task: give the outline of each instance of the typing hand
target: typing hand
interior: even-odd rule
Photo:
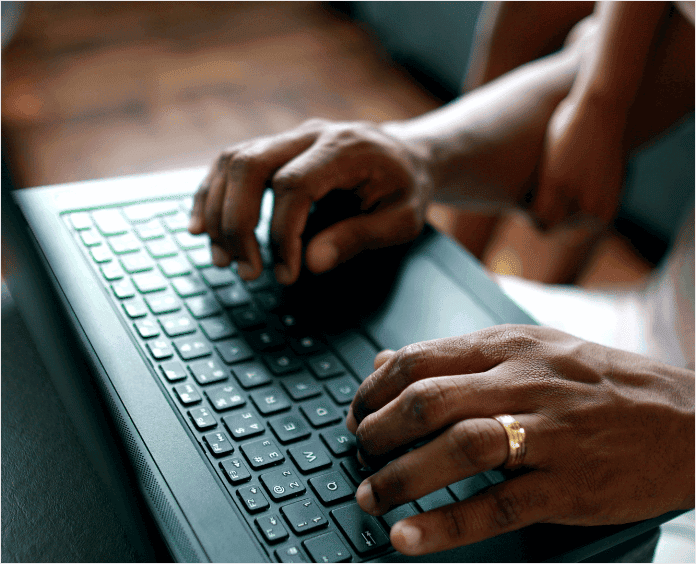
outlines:
[[[274,272],[280,283],[290,284],[298,278],[302,259],[302,235],[311,205],[333,190],[353,190],[360,198],[363,213],[339,222],[318,233],[308,244],[305,258],[308,268],[315,273],[327,271],[366,248],[377,248],[405,242],[416,237],[423,227],[426,207],[432,192],[432,181],[415,149],[387,134],[380,127],[366,123],[335,123],[312,119],[295,129],[279,135],[252,140],[230,148],[219,157],[195,197],[189,230],[195,234],[207,232],[211,237],[213,260],[217,266],[227,266],[233,260],[238,261],[239,275],[246,279],[254,279],[261,273],[262,265],[254,230],[259,218],[261,199],[266,186],[272,186],[275,202],[271,228],[271,241],[277,250],[278,261]]]
[[[472,543],[537,522],[583,525],[619,524],[654,517],[670,510],[694,507],[694,374],[640,356],[587,342],[549,328],[529,326],[499,326],[460,337],[424,342],[379,354],[375,361],[376,370],[359,388],[348,415],[347,428],[356,433],[362,461],[378,466],[405,445],[439,432],[434,439],[396,458],[360,484],[356,497],[361,508],[375,516],[467,477],[500,466],[509,461],[508,437],[502,424],[492,417],[510,414],[525,430],[526,452],[520,466],[525,470],[469,499],[402,520],[391,528],[391,542],[398,551],[412,556]]]

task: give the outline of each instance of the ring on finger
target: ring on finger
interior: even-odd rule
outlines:
[[[526,452],[526,432],[515,418],[509,415],[500,415],[493,418],[504,427],[508,441],[508,454],[507,459],[504,465],[505,469],[513,470],[523,465]]]

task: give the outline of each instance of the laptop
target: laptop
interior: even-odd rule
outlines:
[[[397,349],[412,342],[467,333],[499,323],[535,323],[490,280],[476,260],[456,244],[429,227],[412,244],[364,253],[330,273],[315,277],[304,272],[296,286],[281,289],[267,270],[257,281],[243,282],[232,269],[212,267],[207,238],[186,232],[192,195],[208,170],[203,168],[84,182],[3,193],[3,234],[13,267],[6,275],[11,294],[26,319],[45,363],[98,471],[109,485],[127,526],[147,545],[157,538],[176,561],[275,562],[580,561],[647,534],[677,513],[630,525],[594,527],[537,525],[454,550],[410,559],[392,550],[388,540],[389,527],[399,518],[463,499],[505,478],[498,470],[474,476],[376,518],[359,510],[353,495],[367,471],[356,462],[354,438],[344,429],[345,412],[360,382],[370,374],[375,353],[384,348]],[[272,263],[267,236],[273,196],[266,194],[257,232],[266,264]]]

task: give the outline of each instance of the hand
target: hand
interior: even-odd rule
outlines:
[[[262,267],[258,246],[253,232],[259,218],[261,199],[265,188],[270,185],[276,195],[271,228],[271,241],[278,250],[279,260],[275,273],[280,283],[289,284],[298,278],[302,257],[301,237],[311,205],[332,190],[354,190],[362,200],[363,213],[335,224],[319,233],[309,242],[306,253],[306,263],[311,271],[318,273],[328,270],[366,248],[377,248],[405,242],[416,237],[424,225],[426,207],[432,193],[432,180],[416,149],[388,134],[381,127],[366,123],[334,123],[321,120],[311,120],[295,129],[280,135],[253,140],[230,148],[220,156],[196,195],[189,230],[195,234],[206,232],[211,236],[213,260],[217,266],[226,266],[233,260],[239,261],[238,271],[244,279],[254,279],[260,274]]]
[[[636,355],[587,342],[549,328],[511,325],[495,327],[460,337],[434,340],[379,354],[375,361],[376,370],[360,387],[348,413],[347,427],[357,435],[359,454],[366,463],[381,463],[403,447],[438,432],[437,437],[388,463],[361,484],[355,497],[366,512],[378,515],[457,481],[504,464],[508,454],[508,441],[502,425],[491,417],[510,414],[525,428],[527,447],[523,472],[469,499],[402,520],[391,528],[391,542],[398,551],[411,555],[434,552],[472,543],[537,522],[583,525],[619,524],[636,521],[694,505],[694,374]]]

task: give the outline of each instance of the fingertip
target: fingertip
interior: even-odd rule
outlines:
[[[308,250],[306,260],[308,268],[315,274],[322,273],[332,269],[337,265],[339,258],[339,250],[332,242],[324,241],[312,245]]]
[[[390,540],[393,547],[398,551],[406,555],[415,555],[420,554],[422,550],[421,543],[423,536],[421,529],[407,522],[407,520],[402,520],[393,525],[390,532]]]
[[[365,480],[358,488],[356,495],[356,500],[359,506],[366,512],[372,514],[377,514],[377,502],[370,483],[369,480]]]
[[[274,270],[275,276],[277,280],[280,284],[286,285],[290,285],[295,281],[295,277],[292,272],[289,266],[282,264],[278,264]]]
[[[379,352],[376,356],[374,360],[374,369],[377,370],[391,358],[396,352],[390,349],[386,349]]]
[[[189,222],[188,229],[190,233],[195,235],[200,234],[204,232],[204,223],[202,217],[196,215],[192,215]]]
[[[237,273],[243,280],[248,281],[256,279],[259,276],[253,266],[249,263],[245,261],[242,261],[237,263]]]

